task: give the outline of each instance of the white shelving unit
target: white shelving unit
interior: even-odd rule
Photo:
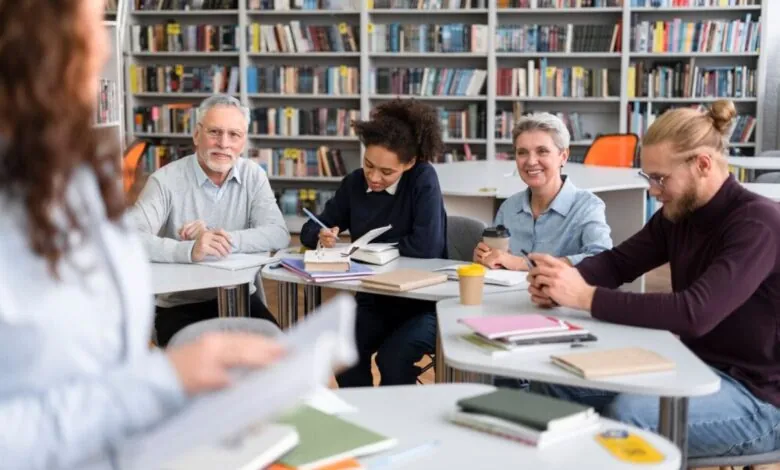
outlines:
[[[632,25],[637,21],[671,20],[678,17],[684,21],[744,19],[746,14],[762,18],[760,43],[766,48],[766,0],[755,6],[680,8],[631,7],[632,0],[624,0],[621,7],[561,9],[498,8],[496,0],[488,0],[488,8],[426,10],[406,9],[368,9],[373,2],[360,2],[360,10],[248,10],[248,0],[238,0],[237,9],[180,11],[129,11],[129,24],[162,24],[171,19],[183,25],[204,24],[238,25],[238,51],[209,53],[185,52],[134,53],[126,46],[127,68],[132,64],[236,65],[241,71],[238,99],[251,108],[292,106],[303,108],[325,107],[359,109],[362,118],[366,119],[374,106],[398,95],[371,94],[370,70],[379,67],[403,67],[478,68],[487,70],[488,77],[482,94],[478,96],[415,96],[435,106],[461,109],[471,104],[482,105],[486,114],[483,138],[447,139],[447,145],[454,149],[468,144],[474,154],[490,161],[499,153],[511,152],[512,141],[496,136],[495,114],[501,111],[511,111],[514,103],[521,102],[525,111],[578,112],[582,117],[586,138],[572,142],[573,154],[582,154],[597,133],[627,132],[629,103],[654,108],[712,102],[717,98],[676,98],[648,97],[628,98],[628,64],[635,62],[687,61],[691,59],[706,66],[731,66],[744,64],[756,69],[758,87],[756,97],[735,99],[739,112],[756,116],[758,122],[751,143],[734,144],[748,154],[760,152],[762,137],[761,121],[766,75],[766,53],[651,53],[630,51]],[[606,68],[619,71],[619,94],[607,97],[523,97],[497,96],[497,74],[499,68],[523,67],[528,60],[547,58],[548,65],[565,67]],[[614,25],[621,22],[621,52],[497,52],[495,32],[498,26],[532,24]],[[388,23],[415,24],[465,24],[488,25],[487,53],[390,53],[369,51],[370,31],[375,25]],[[358,67],[360,71],[360,93],[348,95],[247,93],[247,68],[263,65],[325,65]],[[251,53],[247,44],[247,28],[252,24],[285,24],[297,20],[303,25],[337,25],[343,22],[359,28],[359,52],[335,53]],[[348,171],[360,167],[362,148],[354,137],[310,136],[289,137],[249,135],[249,146],[259,148],[315,148],[322,144],[341,149]],[[128,93],[126,105],[127,132],[134,137],[188,143],[190,135],[134,133],[133,107],[138,106],[175,103],[197,103],[210,93]],[[320,188],[335,189],[339,177],[271,177],[274,187]]]
[[[105,89],[101,89],[99,93],[107,95],[102,98],[107,101],[107,108],[103,110],[108,116],[97,117],[93,127],[111,132],[114,139],[119,143],[120,149],[124,149],[125,123],[124,125],[123,94],[124,90],[123,81],[121,39],[120,33],[121,29],[119,21],[123,18],[118,9],[106,12],[106,17],[115,19],[104,21],[104,26],[107,30],[110,43],[111,54],[101,74],[101,79],[104,80]],[[121,9],[122,0],[117,1]]]

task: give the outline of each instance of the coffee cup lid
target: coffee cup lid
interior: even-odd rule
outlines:
[[[483,265],[474,263],[472,264],[460,266],[456,269],[459,277],[478,277],[486,275],[486,269]]]
[[[487,237],[502,238],[509,237],[510,235],[509,231],[506,227],[502,225],[498,225],[498,226],[486,228],[483,232],[483,236]]]

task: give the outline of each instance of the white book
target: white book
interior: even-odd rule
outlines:
[[[266,468],[295,447],[299,442],[299,436],[294,427],[280,424],[266,424],[248,430],[246,434],[229,441],[199,447],[185,454],[162,465],[159,470],[254,470]]]
[[[348,295],[340,295],[312,313],[304,320],[289,330],[282,340],[287,347],[287,354],[273,365],[262,369],[248,371],[234,370],[234,385],[212,393],[204,394],[194,399],[176,415],[145,433],[131,437],[118,445],[116,451],[116,462],[119,468],[130,470],[161,469],[166,464],[204,447],[234,441],[261,424],[269,422],[285,411],[301,403],[320,387],[325,386],[335,371],[354,365],[357,361],[357,349],[354,336],[356,305],[354,298]]]
[[[234,253],[220,259],[210,259],[197,263],[197,265],[211,267],[233,271],[257,267],[272,263],[279,262],[278,258],[269,256],[266,254]]]
[[[514,271],[502,269],[486,269],[485,283],[490,284],[508,287],[521,286],[528,286],[527,273],[523,271]],[[433,271],[445,272],[450,280],[458,281],[457,268],[466,264],[458,264],[439,268]]]

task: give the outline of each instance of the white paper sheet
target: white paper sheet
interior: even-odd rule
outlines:
[[[278,262],[278,258],[269,256],[264,254],[233,253],[222,259],[214,259],[200,262],[196,265],[206,266],[233,271],[257,267],[267,264]]]
[[[357,353],[354,336],[355,302],[351,296],[343,295],[324,305],[291,330],[285,341],[290,347],[285,357],[271,367],[240,374],[232,387],[198,397],[178,414],[147,433],[127,440],[118,447],[116,457],[119,468],[129,470],[150,470],[159,468],[161,464],[200,446],[211,445],[245,432],[247,428],[272,419],[280,413],[298,404],[329,382],[336,366],[351,366],[357,361]]]

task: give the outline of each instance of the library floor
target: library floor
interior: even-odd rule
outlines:
[[[669,269],[668,265],[665,265],[649,273],[646,277],[646,290],[649,292],[667,292],[671,290]],[[277,286],[275,281],[264,281],[264,287],[268,302],[268,306],[272,313],[277,314]],[[430,370],[421,376],[422,383],[434,383],[434,378],[433,370]],[[756,466],[752,468],[756,470],[780,470],[780,463],[777,464]],[[327,288],[323,290],[323,302],[329,299],[337,292]],[[374,378],[375,384],[378,384],[379,374],[374,366]],[[302,289],[300,289],[298,305],[303,305],[303,298]],[[699,470],[717,470],[717,468],[707,468]],[[334,379],[331,386],[336,387]],[[427,363],[426,358],[420,365]],[[293,240],[294,245],[298,240]],[[729,467],[721,467],[722,470]],[[732,467],[736,469],[741,467]]]

